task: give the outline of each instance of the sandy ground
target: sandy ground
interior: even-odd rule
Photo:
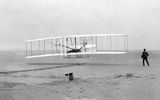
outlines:
[[[150,60],[152,66],[148,67],[147,66],[143,67],[141,64],[141,59],[137,59],[133,58],[136,60],[132,63],[129,62],[125,63],[120,60],[115,63],[110,61],[104,64],[100,62],[101,63],[82,63],[80,64],[76,63],[72,64],[66,63],[62,64],[46,63],[35,63],[35,65],[29,65],[24,66],[20,63],[19,65],[15,66],[16,64],[13,66],[10,65],[6,67],[1,66],[0,77],[0,100],[160,100],[160,94],[159,96],[160,90],[160,64],[158,60]],[[73,72],[74,77],[74,81],[67,81],[64,74]],[[127,73],[134,75],[127,78]]]
[[[1,74],[0,79],[1,80],[0,85],[0,100],[56,100],[159,100],[160,98],[160,85],[159,87],[160,81],[160,69],[156,66],[145,67],[135,66],[135,67],[127,65],[128,66],[110,66],[107,68],[103,68],[107,65],[75,65],[71,67],[66,67],[57,69],[51,68],[43,70],[38,70],[34,71],[5,73]],[[70,72],[74,72],[75,79],[72,81],[66,81],[64,74],[66,71]],[[127,78],[126,73],[131,73],[134,75]],[[92,66],[92,72],[86,70],[90,70]],[[56,72],[62,72],[60,74]]]

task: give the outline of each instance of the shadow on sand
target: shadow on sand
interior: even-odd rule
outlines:
[[[56,65],[58,66],[49,67],[41,68],[29,69],[21,70],[7,71],[0,72],[0,74],[9,74],[14,73],[25,72],[34,71],[45,70],[57,68],[70,67],[76,66],[79,65],[83,65],[81,64],[69,64],[69,63],[65,65],[66,64],[61,65],[63,64],[59,64],[59,66],[57,62],[57,64],[53,63],[54,64],[50,63],[31,63],[29,64],[36,65]]]
[[[70,66],[77,65],[87,65],[100,66],[98,65],[103,66],[119,66],[132,65],[130,64],[125,64],[121,63],[123,64],[117,63],[118,64],[114,63],[27,63],[30,65],[38,65],[42,66],[45,65],[43,66],[48,65],[63,65],[68,66],[72,65]]]
[[[85,63],[26,63],[29,65],[43,65],[41,66],[46,65],[67,65],[65,66],[74,65],[83,65]]]
[[[85,65],[100,66],[124,66],[127,64],[113,64],[99,63],[26,63],[29,65],[38,65],[42,66],[49,65],[56,65],[52,67],[38,68],[33,68],[35,69],[31,68],[33,69],[18,70],[8,71],[4,71],[0,72],[0,74],[9,74],[14,73],[25,72],[34,71],[45,70],[57,68],[71,67],[76,66]]]

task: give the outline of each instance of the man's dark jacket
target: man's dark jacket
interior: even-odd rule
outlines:
[[[141,56],[141,58],[146,59],[147,59],[148,55],[149,56],[148,52],[144,51]]]

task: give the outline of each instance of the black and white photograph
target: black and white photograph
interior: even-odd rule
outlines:
[[[0,0],[0,100],[160,100],[160,29],[160,0]]]

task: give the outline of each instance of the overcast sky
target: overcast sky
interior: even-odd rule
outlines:
[[[13,49],[24,49],[24,40],[31,39],[53,36],[69,34],[94,34],[99,33],[112,34],[110,33],[117,34],[122,34],[124,33],[129,35],[129,49],[141,49],[145,48],[149,49],[160,50],[160,0],[0,0],[0,50]]]

